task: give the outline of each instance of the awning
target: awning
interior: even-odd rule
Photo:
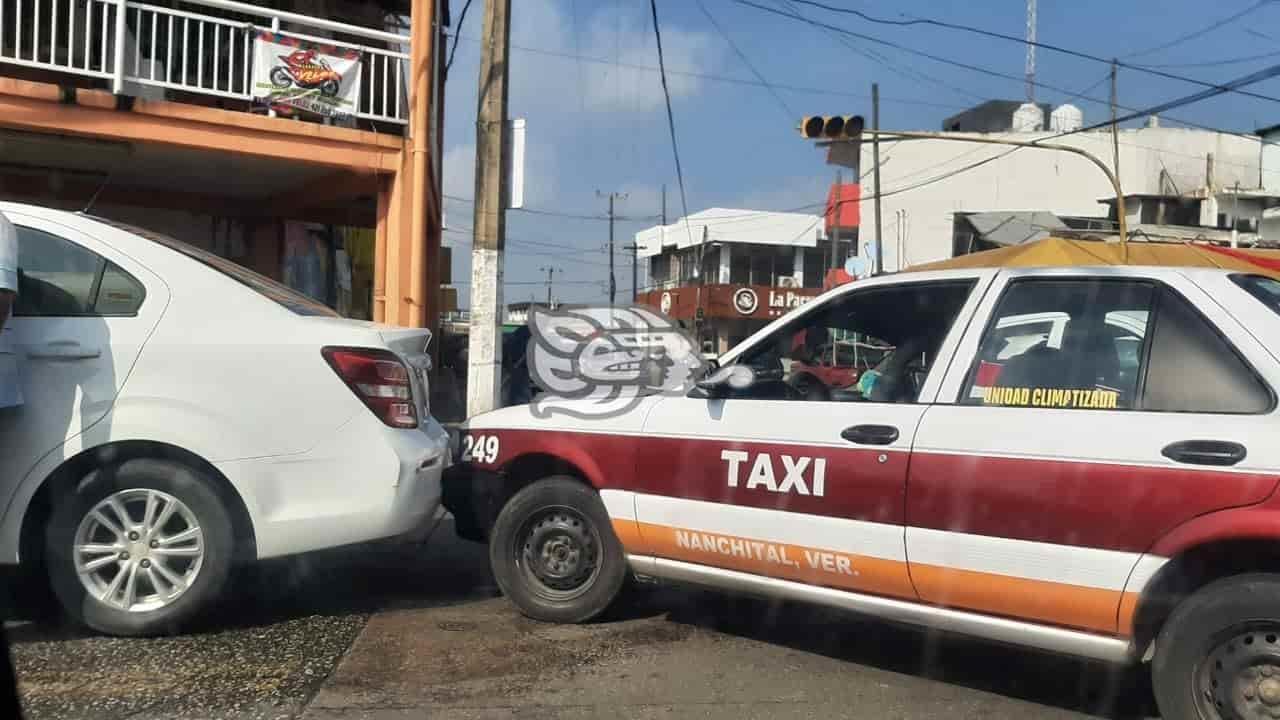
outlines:
[[[1043,240],[964,255],[949,259],[910,267],[908,272],[963,268],[996,267],[1041,267],[1118,265],[1147,266],[1200,267],[1218,268],[1265,275],[1280,279],[1280,257],[1264,250],[1240,250],[1222,252],[1229,249],[1204,244],[1136,242],[1127,242],[1127,257],[1123,256],[1120,243],[1068,239],[1052,236]]]
[[[980,212],[963,215],[984,241],[1003,246],[1019,245],[1047,238],[1054,231],[1070,229],[1053,213],[1042,211],[1014,211],[1012,212]]]

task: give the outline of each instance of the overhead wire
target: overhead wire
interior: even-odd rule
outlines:
[[[1068,136],[1096,130],[1147,115],[1154,114],[1229,92],[1230,86],[1261,81],[1258,72],[1254,74],[1240,78],[1214,90],[1203,91],[1169,101],[1110,120],[1055,134],[1032,141],[1032,145]],[[977,168],[1003,158],[1021,149],[1026,146],[1014,146],[1003,152],[917,183],[884,192],[878,186],[874,194],[861,196],[858,201],[887,197],[915,190]],[[1270,76],[1280,75],[1280,68],[1273,68]]]
[[[512,44],[510,49],[527,53],[555,57],[589,63],[606,65],[655,73],[659,73],[659,68],[649,65],[635,63],[615,62],[609,59],[528,46]],[[759,80],[733,77],[711,73],[685,70],[666,69],[668,76],[677,76],[744,86],[765,87]],[[820,88],[773,82],[769,83],[776,89],[808,94],[861,99],[870,99],[869,93],[847,92],[829,88]],[[882,96],[881,103],[911,105],[951,110],[964,110],[962,106],[909,98]],[[483,42],[481,38],[464,36],[468,41]]]
[[[472,0],[466,0],[460,13],[457,25],[457,30],[445,64],[444,73],[446,77],[453,63],[461,35],[461,29],[468,11],[472,3]]]
[[[1026,82],[1026,78],[936,55],[852,31],[843,28],[782,11],[748,0],[730,0],[733,2],[817,27],[827,28],[843,34],[869,39],[882,44],[887,44],[903,51],[945,64],[951,65],[989,76],[1001,78],[1022,83]],[[1165,119],[1190,127],[1228,134],[1253,140],[1257,137],[1251,134],[1212,127],[1167,115]],[[1067,89],[1039,81],[1034,81],[1034,86],[1110,107],[1110,101],[1079,94]],[[1134,108],[1117,104],[1117,108],[1125,110],[1133,110]],[[1212,88],[1220,88],[1220,85],[1212,85]]]
[[[1147,49],[1125,55],[1124,58],[1133,58],[1156,53],[1183,43],[1187,41],[1204,35],[1228,24],[1269,4],[1273,0],[1259,0],[1255,4],[1218,21],[1197,29],[1168,41]]]
[[[530,214],[582,220],[609,221],[609,217],[605,215],[592,215],[573,213],[562,211],[546,209],[520,207],[522,208],[504,208],[503,211],[510,211]],[[645,222],[660,218],[659,214],[644,216],[614,216],[614,221],[633,222]],[[446,199],[468,204],[474,204],[474,199],[445,194]]]
[[[1119,61],[1049,43],[1031,40],[1021,37],[968,25],[929,18],[916,17],[900,20],[879,18],[857,9],[835,6],[816,0],[788,0],[835,13],[853,15],[875,24],[900,26],[926,25],[962,31],[1031,46],[1066,55],[1109,65],[1113,62],[1122,67],[1169,79],[1195,84],[1208,88],[1217,88],[1218,84],[1168,72],[1151,67]],[[825,24],[797,14],[780,11],[749,0],[733,0],[739,4],[814,24]],[[911,52],[917,52],[896,43],[835,26],[828,26],[855,37]],[[1237,89],[1232,91],[1242,95],[1280,103],[1280,98]],[[1260,0],[1255,9],[1276,0]],[[958,65],[957,61],[947,61]]]
[[[665,59],[662,45],[660,28],[657,11],[656,0],[650,0],[650,7],[659,65],[660,76],[665,102],[670,137],[686,230],[689,235],[689,243],[693,245],[691,229],[689,223],[688,203],[678,145],[671,99],[666,76],[665,65]]]
[[[715,29],[744,64],[769,93],[788,117],[793,119],[797,117],[795,112],[750,60],[723,28],[706,6],[704,0],[696,0],[698,7]]]
[[[819,28],[825,31],[838,42],[853,52],[859,55],[879,64],[891,72],[909,80],[931,84],[954,93],[974,99],[983,100],[984,96],[953,85],[908,66],[900,66],[881,53],[855,45],[847,36],[834,31],[830,28]],[[779,0],[780,4],[787,6],[798,17],[804,18],[803,14],[792,0]]]
[[[1169,68],[1183,68],[1212,67],[1246,63],[1269,58],[1280,56],[1280,51],[1271,51],[1271,52],[1214,61],[1175,63],[1151,64],[1144,64],[1144,67]]]

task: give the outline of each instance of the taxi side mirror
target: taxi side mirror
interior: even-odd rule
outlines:
[[[754,370],[749,366],[737,364],[732,364],[715,370],[696,383],[696,387],[706,393],[706,397],[722,397],[734,391],[742,391],[748,389],[755,384],[757,378]]]

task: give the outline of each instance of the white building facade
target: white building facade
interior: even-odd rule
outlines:
[[[1104,201],[1114,198],[1114,188],[1100,169],[1088,160],[1072,153],[1027,147],[1010,153],[1011,147],[962,142],[970,133],[950,133],[956,140],[913,140],[881,143],[882,222],[884,270],[891,271],[952,256],[957,215],[978,212],[1048,212],[1056,215],[1107,217],[1110,208]],[[1120,180],[1125,196],[1178,197],[1197,201],[1199,224],[1207,228],[1239,227],[1259,239],[1278,241],[1268,208],[1280,201],[1280,164],[1263,165],[1263,143],[1256,137],[1188,129],[1150,126],[1120,131]],[[1082,149],[1113,166],[1112,134],[1108,131],[1090,131],[1055,139],[1052,132],[993,133],[985,136],[1029,141],[1038,139]],[[863,210],[858,254],[871,256],[877,238],[870,202],[875,194],[870,143],[862,144]],[[1134,206],[1127,213],[1131,230],[1150,221]],[[991,160],[975,168],[961,170],[982,160]]]

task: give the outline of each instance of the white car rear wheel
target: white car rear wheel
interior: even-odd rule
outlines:
[[[46,555],[51,584],[68,614],[97,631],[117,635],[152,635],[176,631],[197,616],[220,594],[226,582],[232,559],[232,527],[229,513],[208,480],[186,466],[165,460],[138,459],[105,466],[94,471],[55,507],[46,534]]]

